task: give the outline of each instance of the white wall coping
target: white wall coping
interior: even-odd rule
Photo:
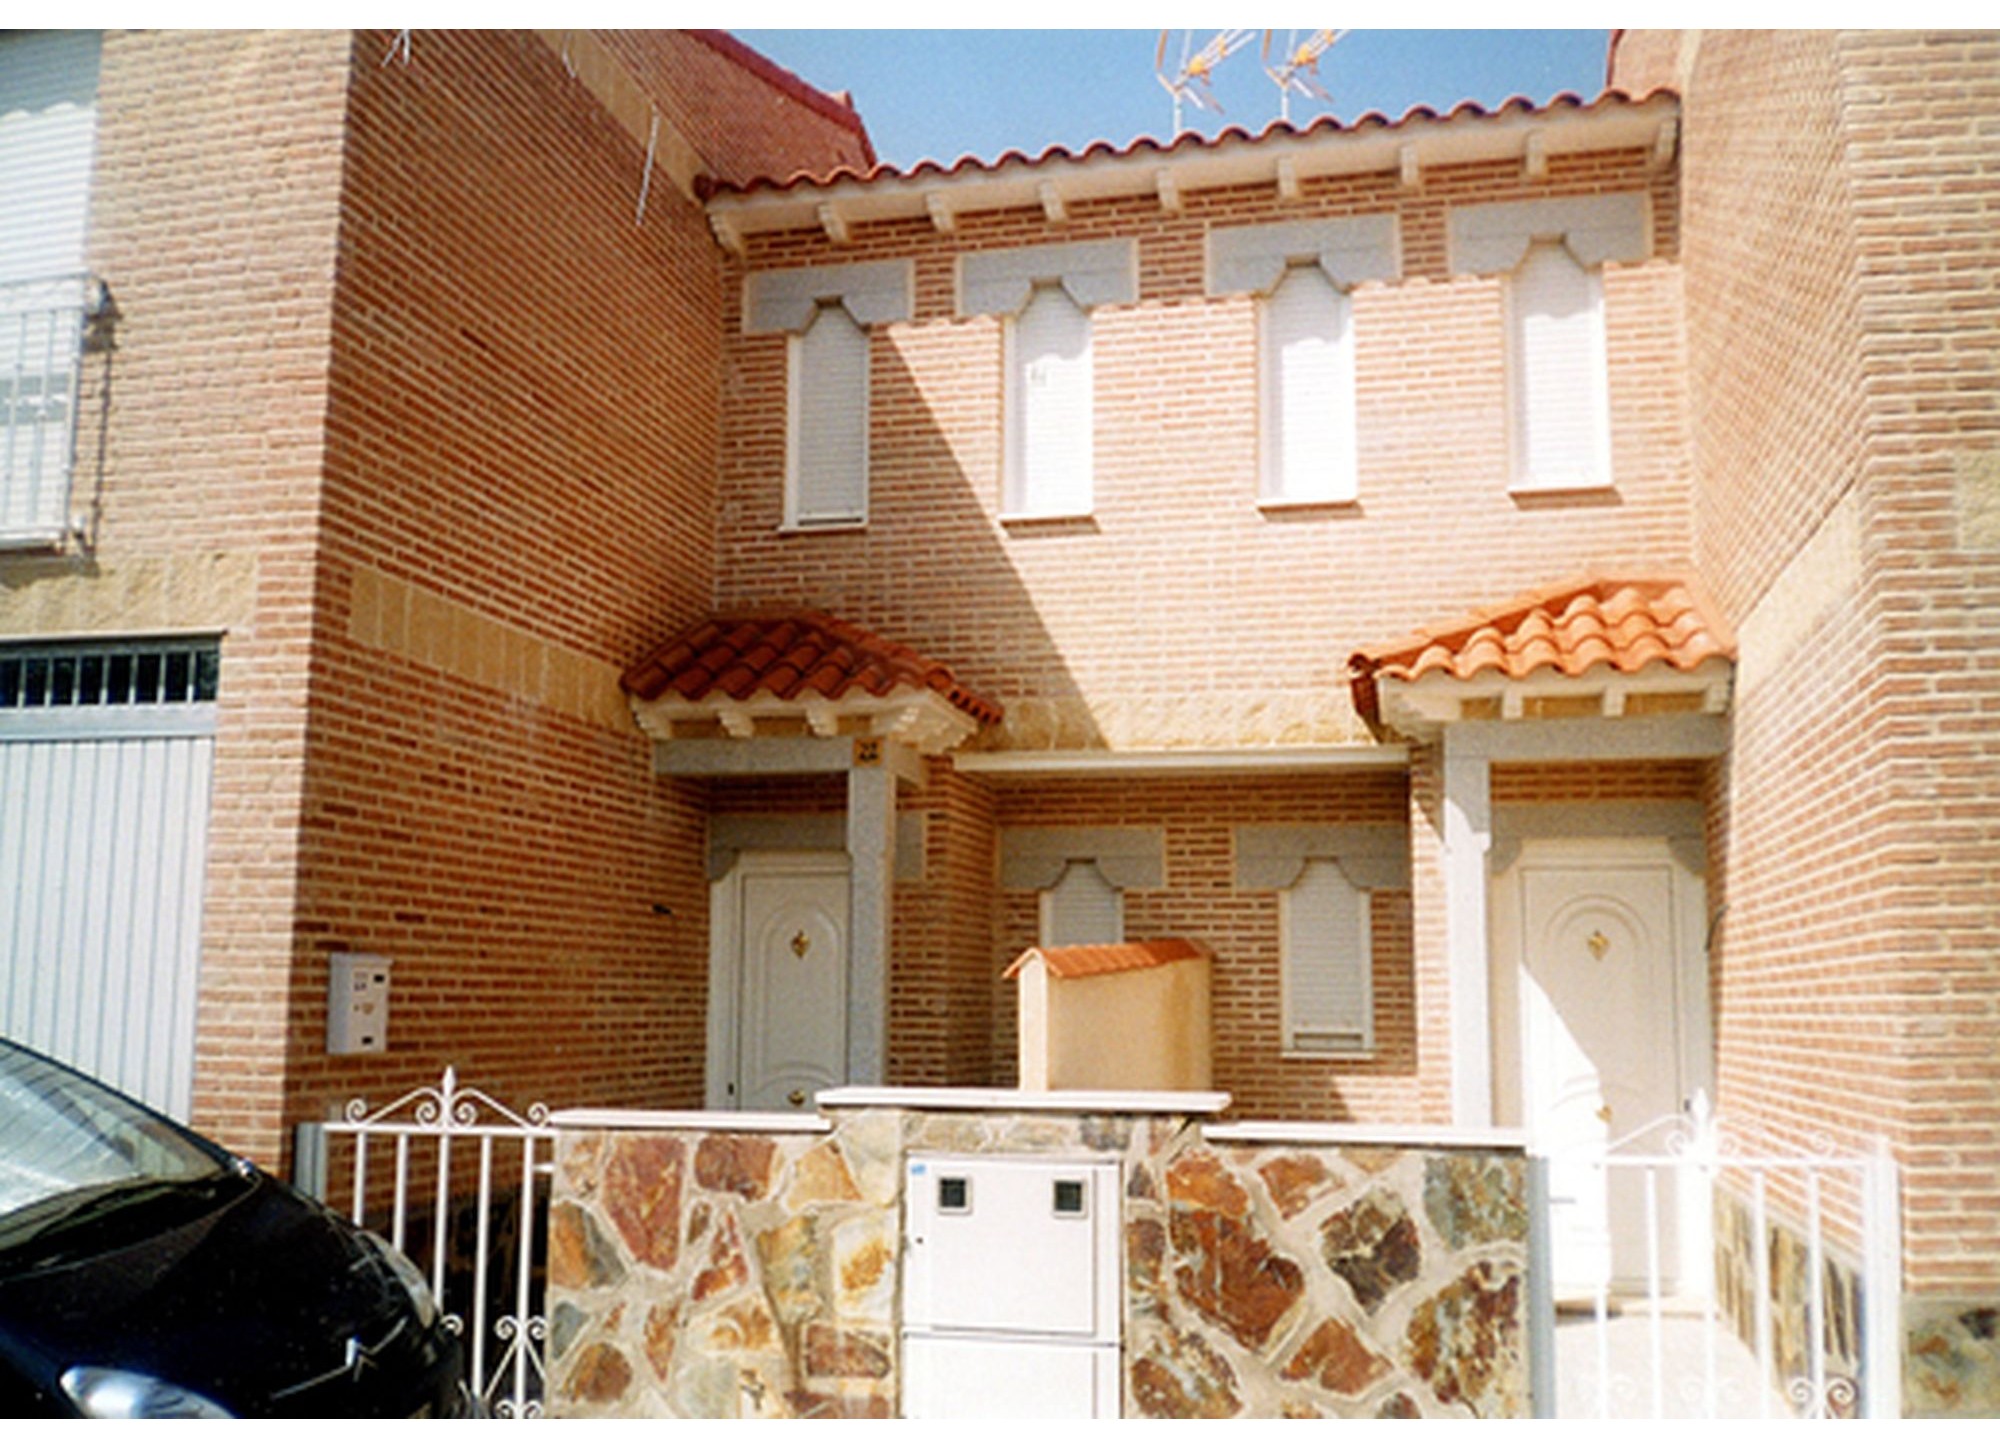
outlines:
[[[1394,1146],[1525,1150],[1528,1144],[1526,1131],[1514,1128],[1488,1128],[1396,1123],[1346,1123],[1271,1121],[1240,1121],[1203,1126],[1202,1137],[1211,1142]]]
[[[1227,1092],[1122,1091],[1026,1091],[1011,1089],[850,1086],[819,1092],[815,1099],[819,1107],[854,1108],[884,1107],[911,1110],[1158,1115],[1214,1115],[1228,1108],[1231,1098]]]
[[[803,1113],[714,1111],[674,1111],[635,1109],[579,1108],[551,1112],[548,1123],[557,1129],[586,1130],[597,1129],[675,1131],[745,1134],[773,1133],[820,1134],[832,1131],[833,1123],[822,1115]]]
[[[1227,1092],[1077,1091],[1034,1092],[1009,1089],[849,1086],[819,1092],[815,1099],[819,1107],[1060,1114],[1215,1115],[1228,1108],[1231,1098]],[[1202,1138],[1215,1143],[1314,1145],[1350,1145],[1525,1150],[1528,1143],[1523,1129],[1392,1123],[1342,1123],[1303,1121],[1236,1121],[1203,1125]],[[562,1130],[694,1131],[724,1134],[826,1134],[836,1126],[826,1115],[804,1113],[575,1108],[552,1112],[548,1124]]]

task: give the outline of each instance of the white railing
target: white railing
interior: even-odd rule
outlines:
[[[446,1068],[439,1086],[414,1089],[378,1110],[352,1100],[340,1121],[304,1124],[298,1131],[299,1185],[332,1204],[343,1204],[355,1222],[375,1229],[424,1268],[446,1322],[465,1339],[468,1386],[483,1410],[497,1416],[539,1416],[544,1396],[546,1322],[542,1268],[535,1249],[543,1239],[554,1136],[540,1103],[519,1114],[476,1089],[459,1086],[454,1069]]]
[[[1824,1141],[1803,1152],[1750,1150],[1728,1140],[1699,1097],[1690,1116],[1657,1122],[1601,1149],[1531,1157],[1530,1318],[1532,1383],[1539,1417],[1896,1417],[1900,1415],[1900,1229],[1896,1164],[1884,1145],[1867,1155],[1838,1155]]]
[[[87,320],[95,312],[97,287],[85,276],[66,276],[0,283],[0,544],[54,542],[67,534],[82,350]]]

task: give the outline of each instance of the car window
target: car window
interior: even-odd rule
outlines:
[[[184,1181],[214,1175],[223,1168],[224,1160],[205,1151],[161,1119],[57,1064],[0,1043],[0,1218],[48,1199],[86,1188],[143,1180]]]

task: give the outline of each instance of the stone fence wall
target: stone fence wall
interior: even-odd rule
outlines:
[[[1526,1170],[1521,1147],[1498,1136],[1398,1140],[1353,1129],[1213,1124],[1219,1096],[923,1092],[852,1088],[822,1096],[817,1118],[705,1114],[561,1116],[549,1259],[549,1411],[565,1416],[888,1416],[896,1414],[904,1160],[911,1152],[1021,1154],[1119,1161],[1124,1185],[1124,1415],[1142,1417],[1527,1415]]]

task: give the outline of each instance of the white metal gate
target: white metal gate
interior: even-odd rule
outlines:
[[[485,1412],[502,1417],[539,1416],[545,1396],[546,1333],[543,1261],[554,1136],[541,1103],[518,1113],[478,1090],[461,1086],[447,1067],[438,1086],[414,1089],[377,1110],[352,1100],[341,1121],[303,1124],[297,1131],[297,1184],[385,1236],[424,1270],[446,1321],[464,1339],[469,1390]]]
[[[1835,1154],[1828,1143],[1813,1151],[1760,1151],[1730,1140],[1699,1097],[1692,1114],[1643,1127],[1604,1150],[1531,1156],[1530,1317],[1532,1386],[1538,1417],[1656,1418],[1900,1416],[1900,1225],[1896,1163],[1884,1145],[1863,1156]],[[1614,1280],[1607,1264],[1587,1289],[1577,1292],[1578,1272],[1554,1261],[1562,1213],[1617,1191],[1640,1203],[1641,1240],[1621,1244],[1623,1260],[1644,1263],[1638,1278]]]

